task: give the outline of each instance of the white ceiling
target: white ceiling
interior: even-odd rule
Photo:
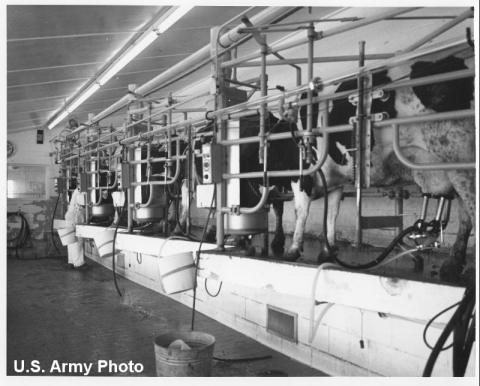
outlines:
[[[138,6],[8,5],[7,10],[7,110],[8,132],[35,129],[45,124],[70,96],[77,91],[123,46],[143,28],[162,7]],[[103,87],[73,113],[81,121],[86,120],[88,112],[97,113],[110,105],[126,93],[128,84],[135,83],[140,85],[202,47],[209,42],[210,27],[224,23],[247,7],[196,7],[124,68]]]

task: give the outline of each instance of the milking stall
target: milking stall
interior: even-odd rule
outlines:
[[[6,36],[7,156],[6,185],[6,380],[22,378],[29,383],[37,376],[232,377],[297,377],[298,382],[317,382],[312,377],[456,377],[478,385],[478,346],[476,342],[477,235],[478,86],[477,69],[478,5],[468,1],[415,7],[317,1],[300,6],[280,3],[268,6],[189,3],[57,4],[9,4],[5,6]]]

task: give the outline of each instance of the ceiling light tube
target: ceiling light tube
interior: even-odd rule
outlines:
[[[166,31],[181,18],[193,8],[193,6],[179,6],[163,20],[159,23],[156,29],[159,33],[163,33]]]
[[[155,31],[150,31],[136,42],[118,61],[103,74],[99,77],[98,82],[102,86],[105,84],[134,58],[155,40],[158,36]]]
[[[77,108],[84,102],[94,93],[101,87],[98,83],[94,83],[88,88],[83,92],[82,92],[80,96],[76,99],[69,105],[68,105],[66,109],[71,113]]]
[[[48,126],[49,131],[50,130],[52,129],[66,117],[68,116],[69,112],[65,110],[57,116]]]
[[[153,42],[157,39],[158,35],[166,31],[182,17],[191,10],[194,6],[180,6],[176,8],[163,19],[152,30],[145,34],[140,38],[120,57],[118,61],[113,64],[107,71],[99,76],[98,83],[103,86],[105,84],[116,74]]]
[[[54,127],[78,107],[102,86],[105,84],[116,74],[155,40],[157,39],[158,35],[166,31],[194,7],[192,6],[178,6],[165,14],[161,21],[153,29],[142,36],[105,72],[98,77],[96,83],[93,84],[88,88],[48,125],[49,130]]]

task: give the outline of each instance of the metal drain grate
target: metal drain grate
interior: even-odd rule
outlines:
[[[267,331],[290,341],[297,343],[298,339],[297,330],[298,314],[294,313],[269,305],[267,305]]]

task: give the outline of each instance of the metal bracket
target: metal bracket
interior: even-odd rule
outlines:
[[[387,101],[390,96],[388,92],[386,92],[382,89],[377,89],[370,92],[366,95],[367,98],[376,99],[380,99],[383,101]],[[358,93],[354,94],[351,94],[348,98],[349,103],[350,103],[355,106],[358,104]]]
[[[389,119],[389,114],[386,112],[379,112],[381,113],[376,113],[365,116],[367,117],[365,118],[372,122],[379,122],[384,120]],[[352,125],[358,123],[358,119],[357,116],[353,116],[349,118],[349,124]]]

